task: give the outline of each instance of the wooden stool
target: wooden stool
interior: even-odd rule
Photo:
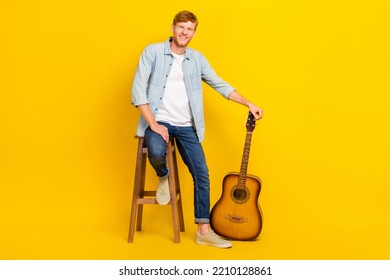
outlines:
[[[133,196],[132,202],[130,222],[128,241],[129,243],[133,243],[135,228],[139,231],[141,230],[142,224],[143,204],[158,204],[155,197],[157,191],[145,190],[146,156],[148,151],[144,137],[135,136],[138,138],[138,148],[135,173]],[[184,232],[184,223],[181,194],[179,180],[176,156],[175,140],[172,137],[166,147],[167,149],[167,166],[170,171],[168,176],[170,193],[171,199],[169,203],[171,205],[172,213],[174,237],[174,243],[180,243],[180,231]]]

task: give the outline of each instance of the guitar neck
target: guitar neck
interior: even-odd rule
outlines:
[[[244,188],[246,183],[247,171],[249,159],[250,149],[251,144],[252,132],[247,132],[246,135],[243,153],[239,175],[238,182],[238,187]]]

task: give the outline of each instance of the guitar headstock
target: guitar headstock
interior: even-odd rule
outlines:
[[[246,124],[247,133],[248,132],[252,133],[255,128],[255,125],[256,121],[254,115],[250,112],[249,112]]]

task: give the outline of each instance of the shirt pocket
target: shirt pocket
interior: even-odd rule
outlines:
[[[193,89],[194,90],[200,90],[202,87],[202,83],[201,76],[200,72],[197,72],[192,74],[191,73],[190,78],[191,86]]]
[[[161,85],[162,82],[164,77],[164,74],[156,70],[155,70],[151,76],[150,81],[151,84],[156,85]]]

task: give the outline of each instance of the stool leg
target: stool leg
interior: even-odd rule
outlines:
[[[141,171],[139,181],[139,189],[138,198],[143,198],[144,196],[145,184],[146,164],[146,155],[144,152],[142,155],[142,160]],[[137,200],[138,207],[137,216],[137,225],[136,229],[137,231],[141,231],[142,225],[143,205],[144,204],[139,204]]]
[[[168,166],[170,171],[169,178],[169,185],[171,198],[172,212],[173,225],[174,235],[174,240],[175,244],[180,242],[179,217],[178,205],[177,201],[176,192],[176,185],[175,181],[176,177],[176,172],[173,160],[173,151],[172,149],[173,143],[169,142],[167,146],[167,156]]]
[[[145,177],[146,157],[144,153],[143,154],[144,139],[139,139],[137,155],[135,174],[133,194],[131,211],[129,231],[128,240],[129,243],[132,243],[134,239],[134,233],[135,229],[136,221],[142,219],[142,208],[138,207],[138,220],[136,215],[137,213],[138,198],[141,196],[141,190],[143,190],[145,181]],[[140,224],[140,222],[137,223]],[[138,224],[137,227],[138,229]]]
[[[180,184],[179,177],[177,162],[176,153],[176,146],[172,154],[173,157],[174,173],[176,185],[176,190],[175,190],[178,195],[178,204],[177,202],[178,209],[179,221],[180,227],[180,231],[183,232],[185,231],[184,222],[183,212],[182,199]]]

